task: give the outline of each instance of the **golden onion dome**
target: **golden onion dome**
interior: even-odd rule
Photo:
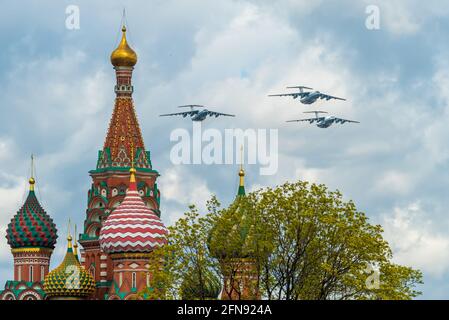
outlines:
[[[124,25],[122,28],[122,38],[118,46],[111,54],[111,62],[113,66],[118,67],[123,67],[121,66],[129,67],[133,67],[137,62],[137,55],[134,50],[130,48],[127,42],[126,37],[126,28]]]
[[[78,259],[73,252],[72,245],[72,238],[69,233],[67,251],[63,262],[55,269],[50,272],[44,279],[44,290],[50,299],[82,299],[91,296],[94,292],[96,284],[93,277],[89,271],[82,267]]]

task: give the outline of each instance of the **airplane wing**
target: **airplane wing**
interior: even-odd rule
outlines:
[[[319,98],[322,99],[331,100],[329,99],[334,99],[339,100],[346,101],[346,99],[333,96],[322,93],[321,93]]]
[[[303,98],[303,97],[308,95],[310,93],[308,92],[298,92],[294,93],[290,93],[280,94],[275,94],[267,95],[272,97],[274,96],[281,97],[290,96],[294,98],[295,99],[299,97]]]
[[[313,124],[315,122],[319,122],[325,119],[323,118],[325,117],[319,117],[315,118],[302,119],[294,120],[289,120],[285,122],[310,122],[308,123]]]
[[[358,121],[350,120],[339,118],[335,118],[334,122],[337,123],[343,124],[347,122],[350,123],[361,123]]]
[[[208,111],[208,115],[212,117],[213,116],[217,117],[220,116],[224,116],[235,117],[235,115],[222,113],[213,111]]]
[[[164,114],[160,115],[161,117],[164,116],[173,116],[182,115],[183,117],[196,115],[199,111],[197,110],[190,110],[192,111],[180,112],[176,113]]]

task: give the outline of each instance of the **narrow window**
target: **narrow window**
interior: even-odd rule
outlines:
[[[33,279],[33,266],[29,266],[29,281],[31,282],[35,281]]]
[[[44,281],[45,275],[45,267],[43,266],[41,266],[41,281]]]
[[[132,288],[136,288],[136,272],[133,272],[132,275]]]

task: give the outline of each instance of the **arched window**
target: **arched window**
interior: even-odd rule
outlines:
[[[32,265],[30,266],[29,267],[29,281],[31,282],[35,281],[33,279],[33,269],[34,269]]]
[[[22,266],[18,266],[17,272],[18,274],[18,281],[21,281],[22,277]]]
[[[150,287],[150,275],[148,272],[146,275],[146,283],[147,287]]]
[[[123,274],[121,271],[119,274],[119,285],[121,288],[123,281]]]
[[[44,281],[45,275],[45,267],[43,266],[41,266],[41,281]]]
[[[133,272],[132,275],[132,288],[136,288],[136,272]]]

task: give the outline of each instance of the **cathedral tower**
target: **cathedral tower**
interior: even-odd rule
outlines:
[[[45,211],[40,204],[35,193],[35,180],[33,172],[33,158],[32,156],[31,175],[29,182],[29,192],[24,204],[19,210],[8,225],[6,232],[7,241],[10,246],[14,261],[14,280],[6,282],[5,290],[0,291],[0,299],[17,300],[40,300],[46,297],[42,287],[44,278],[49,272],[50,259],[57,239],[57,229],[52,219]]]
[[[109,300],[118,299],[124,300],[131,299],[141,299],[138,293],[150,286],[149,261],[149,256],[153,250],[155,248],[165,245],[168,232],[155,211],[149,208],[143,201],[138,192],[135,174],[136,170],[132,167],[130,170],[130,181],[128,190],[123,201],[107,218],[102,227],[99,239],[101,250],[109,255],[113,262],[113,279],[107,297]]]
[[[104,221],[121,203],[124,199],[129,186],[129,171],[133,162],[135,164],[136,174],[136,191],[147,207],[153,211],[156,215],[160,216],[159,206],[160,198],[160,193],[157,186],[156,180],[159,175],[152,167],[150,156],[150,152],[146,150],[144,144],[134,107],[132,96],[133,91],[132,78],[133,69],[137,62],[137,55],[128,44],[126,36],[126,27],[122,26],[122,39],[118,46],[111,54],[111,62],[116,72],[115,103],[103,149],[99,151],[96,169],[89,172],[93,182],[88,193],[88,201],[84,226],[84,231],[80,236],[79,241],[82,247],[81,254],[81,262],[93,275],[97,285],[96,295],[97,299],[103,299],[113,281],[113,263],[110,256],[101,251],[99,243],[99,236]]]

